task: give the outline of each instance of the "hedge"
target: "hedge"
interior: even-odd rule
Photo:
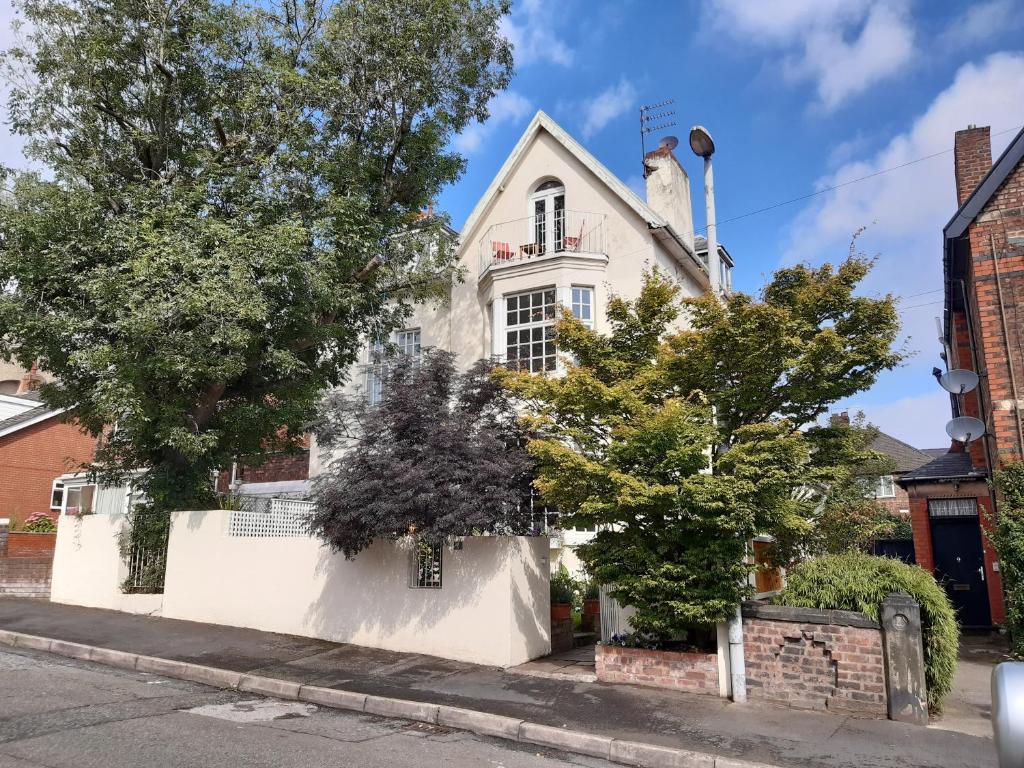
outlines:
[[[827,555],[799,564],[787,573],[787,585],[775,601],[788,606],[859,611],[879,621],[881,603],[892,592],[906,592],[920,602],[922,623],[928,703],[931,711],[939,711],[944,698],[951,690],[957,663],[959,629],[954,610],[945,592],[932,575],[921,568],[890,558],[873,556],[853,551],[842,554]]]

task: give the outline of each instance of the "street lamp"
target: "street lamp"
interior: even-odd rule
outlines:
[[[712,293],[718,297],[720,289],[721,266],[718,252],[717,229],[716,225],[712,157],[715,150],[715,144],[708,131],[702,126],[697,125],[690,129],[689,140],[692,151],[704,160],[704,188],[706,209],[707,239],[708,252],[707,265]]]

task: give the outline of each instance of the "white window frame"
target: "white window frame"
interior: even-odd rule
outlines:
[[[61,512],[62,514],[66,515],[69,508],[79,508],[79,514],[95,514],[99,487],[92,483],[85,483],[79,485],[65,484]],[[91,489],[89,495],[91,499],[91,503],[87,512],[81,512],[81,498],[86,489]],[[73,497],[77,497],[79,504],[69,504]]]
[[[571,304],[570,308],[574,317],[582,322],[587,327],[592,329],[594,326],[594,290],[592,286],[572,285],[570,291]]]
[[[557,368],[557,351],[554,346],[553,331],[557,316],[558,296],[556,287],[548,286],[510,294],[503,297],[504,319],[504,358],[507,365],[531,372],[554,372]],[[520,348],[527,346],[530,352],[526,358],[520,357]],[[540,356],[534,354],[536,343],[541,345]],[[520,302],[524,297],[528,299],[528,303],[524,308]],[[513,346],[517,350],[514,357],[508,353]],[[520,364],[523,359],[529,361],[525,368]],[[540,303],[534,303],[534,297],[540,295]],[[537,359],[541,365],[535,369],[533,363]],[[509,339],[513,334],[516,338],[515,344]],[[510,315],[515,315],[514,322],[510,322]],[[541,317],[535,316],[538,310]]]
[[[49,509],[53,511],[59,511],[63,510],[66,493],[66,490],[64,482],[58,478],[53,481],[51,487],[51,496]],[[55,504],[54,499],[59,490],[60,494],[60,501]]]
[[[395,343],[399,353],[409,356],[417,360],[420,358],[422,349],[421,342],[421,332],[420,328],[410,328],[397,331]]]
[[[895,478],[891,475],[883,475],[878,477],[875,492],[875,498],[896,498],[896,489]]]
[[[542,183],[538,189],[529,196],[528,201],[529,242],[542,247],[537,255],[544,253],[552,253],[562,250],[566,223],[565,186],[558,179],[551,179]],[[543,242],[538,242],[538,227],[544,227]],[[561,209],[556,208],[557,198],[561,198]],[[543,212],[538,212],[538,203],[543,207]]]

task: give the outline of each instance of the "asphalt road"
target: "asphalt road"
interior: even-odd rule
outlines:
[[[321,708],[310,704],[272,700],[132,671],[125,671],[24,650],[0,650],[0,768],[98,768],[183,766],[209,768],[225,766],[396,768],[429,766],[513,768],[557,768],[561,766],[609,766],[604,761],[514,745],[468,733],[403,721]]]

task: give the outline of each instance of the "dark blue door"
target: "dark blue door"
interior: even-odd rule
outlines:
[[[937,514],[931,508],[934,502],[930,502],[930,513],[933,553],[935,565],[935,577],[944,587],[956,610],[959,622],[966,627],[986,627],[991,625],[991,619],[985,577],[981,532],[976,510],[974,516]]]

